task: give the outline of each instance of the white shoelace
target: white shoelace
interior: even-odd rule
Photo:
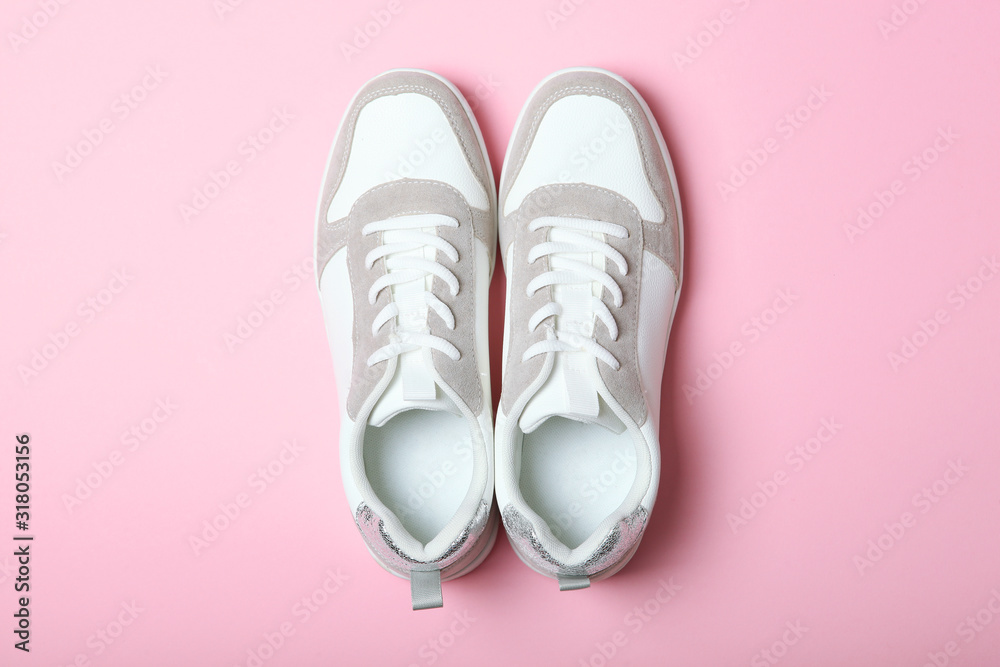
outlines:
[[[530,298],[540,289],[553,285],[590,284],[598,283],[611,294],[615,307],[621,307],[623,300],[622,290],[610,275],[592,264],[564,255],[584,253],[598,253],[616,265],[621,276],[627,275],[628,267],[624,256],[610,245],[598,238],[595,234],[624,238],[628,237],[628,229],[618,224],[596,220],[546,216],[538,218],[529,223],[530,232],[546,227],[558,232],[559,240],[548,240],[532,247],[526,260],[531,264],[541,257],[549,256],[552,269],[535,277],[526,285],[526,295]],[[561,328],[555,328],[556,337],[538,342],[527,348],[522,357],[522,362],[546,352],[562,352],[585,351],[616,370],[620,367],[618,360],[591,336]],[[599,296],[590,296],[585,305],[594,316],[603,323],[611,339],[617,341],[618,327],[611,311]],[[564,306],[556,301],[550,301],[535,312],[528,321],[529,331],[533,332],[542,321],[552,316],[561,317],[564,313]]]
[[[375,280],[369,289],[368,302],[374,306],[380,292],[384,289],[437,276],[446,283],[452,296],[458,295],[460,287],[458,279],[453,272],[438,262],[422,256],[427,248],[433,248],[453,262],[458,262],[458,249],[435,233],[424,230],[440,227],[458,227],[458,221],[451,217],[438,214],[414,214],[368,223],[361,229],[364,236],[384,231],[383,243],[368,253],[365,259],[366,268],[371,269],[379,259],[385,258],[386,273]],[[437,349],[456,361],[460,359],[460,352],[453,344],[443,338],[430,334],[426,319],[428,312],[421,307],[426,307],[435,312],[452,331],[455,326],[455,318],[450,308],[425,287],[399,302],[395,298],[377,314],[373,321],[371,331],[374,337],[387,322],[397,318],[400,325],[390,337],[390,342],[374,352],[367,360],[368,367],[421,347]]]

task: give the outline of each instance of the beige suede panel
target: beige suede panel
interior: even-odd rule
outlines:
[[[437,253],[436,260],[459,277],[459,292],[453,297],[448,287],[438,276],[433,278],[432,291],[451,311],[455,320],[455,329],[448,329],[444,321],[432,310],[428,316],[430,333],[450,341],[459,350],[461,357],[456,361],[436,349],[432,350],[433,364],[444,382],[462,397],[474,414],[478,415],[483,407],[483,392],[478,369],[475,318],[476,307],[475,298],[477,292],[475,240],[477,236],[473,223],[473,212],[456,188],[439,183],[434,186],[428,183],[424,190],[426,194],[434,196],[432,200],[419,202],[423,207],[432,207],[437,211],[453,217],[460,223],[457,228],[441,227],[437,229],[438,236],[447,241],[458,250],[459,260],[455,264],[441,252]]]
[[[618,371],[600,362],[598,367],[609,390],[638,424],[642,425],[646,416],[646,406],[641,384],[637,353],[637,328],[644,225],[634,205],[622,196],[609,190],[584,184],[561,184],[541,187],[529,193],[523,205],[509,217],[515,229],[514,256],[512,295],[510,314],[512,332],[501,401],[507,415],[518,397],[525,391],[541,370],[541,355],[522,363],[520,357],[528,346],[544,338],[544,334],[527,335],[529,317],[551,298],[551,288],[540,290],[531,300],[523,297],[525,287],[532,278],[548,269],[548,258],[541,258],[532,265],[525,266],[523,259],[532,246],[546,240],[546,230],[527,232],[529,220],[543,216],[573,217],[610,222],[624,226],[629,234],[627,239],[608,237],[604,240],[628,258],[628,273],[622,276],[610,261],[606,270],[623,291],[622,306],[616,307],[611,294],[605,289],[601,297],[614,316],[618,329],[617,340],[612,340],[602,323],[595,327],[595,340],[607,349],[620,363]],[[555,326],[550,317],[535,332],[544,328],[546,335]]]
[[[431,333],[451,341],[461,351],[461,359],[456,362],[446,355],[434,352],[434,365],[445,383],[459,394],[475,414],[479,414],[484,404],[475,348],[475,318],[468,316],[474,309],[475,285],[475,261],[472,210],[457,189],[447,184],[434,181],[402,179],[372,188],[357,200],[344,224],[349,231],[347,239],[347,265],[351,280],[354,315],[353,345],[354,349],[352,380],[347,401],[348,415],[356,420],[358,410],[383,376],[387,366],[385,360],[368,368],[367,360],[376,350],[389,342],[389,335],[395,331],[395,321],[387,322],[374,337],[370,328],[377,314],[390,300],[388,288],[381,291],[374,306],[368,303],[368,287],[385,272],[385,259],[380,259],[369,270],[365,265],[366,254],[382,243],[382,232],[363,236],[360,232],[366,223],[412,214],[437,213],[455,218],[460,223],[457,228],[438,227],[438,234],[455,246],[459,253],[459,262],[455,263],[439,252],[437,260],[459,278],[459,293],[453,297],[445,283],[436,277],[432,283],[432,293],[452,309],[456,322],[455,330],[448,330],[434,312],[429,315]]]
[[[352,337],[353,352],[351,381],[346,403],[348,414],[352,420],[356,420],[360,407],[387,371],[388,365],[385,361],[368,367],[367,360],[375,350],[389,343],[390,334],[395,331],[395,321],[387,322],[374,337],[371,332],[371,325],[376,314],[391,302],[389,290],[382,290],[378,295],[374,304],[370,304],[368,298],[369,286],[386,273],[384,261],[379,259],[370,269],[366,267],[365,256],[382,243],[382,232],[365,236],[361,233],[362,227],[369,222],[381,219],[379,209],[384,199],[378,196],[377,188],[358,199],[343,226],[346,231],[347,265],[352,292],[353,311],[354,315]]]
[[[504,371],[500,404],[506,415],[510,414],[513,405],[525,390],[538,376],[544,366],[545,355],[537,355],[526,361],[521,360],[528,347],[547,338],[555,336],[553,318],[546,319],[531,333],[528,328],[528,321],[533,313],[552,299],[552,287],[539,289],[530,299],[526,294],[527,284],[537,276],[549,270],[549,261],[547,257],[540,258],[530,265],[527,261],[527,255],[532,246],[546,241],[547,229],[541,229],[531,232],[527,227],[530,221],[546,210],[552,194],[545,187],[528,194],[520,208],[514,211],[507,219],[510,226],[517,231],[513,236],[513,257],[505,255],[505,269],[511,277],[510,290],[506,297],[510,305],[509,312],[511,334],[508,344],[507,357],[504,361]],[[516,268],[506,264],[513,260],[517,264]]]
[[[681,255],[679,247],[679,234],[677,225],[672,224],[654,223],[642,220],[643,234],[643,250],[649,251],[663,261],[673,273],[676,283],[680,285]]]

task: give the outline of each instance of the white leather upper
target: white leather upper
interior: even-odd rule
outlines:
[[[667,345],[667,338],[671,320],[671,312],[663,309],[663,304],[673,304],[677,287],[673,272],[659,257],[648,251],[644,251],[640,284],[639,317],[637,336],[637,357],[639,361],[640,377],[650,415],[650,420],[655,425],[659,425],[660,394],[664,362]]]
[[[373,187],[400,178],[428,179],[445,182],[459,190],[472,207],[486,211],[489,207],[487,193],[478,182],[442,109],[433,99],[418,93],[402,93],[379,97],[367,103],[361,110],[357,119],[345,173],[326,213],[326,221],[332,222],[345,217],[359,196]]]
[[[353,301],[347,264],[347,250],[346,246],[336,252],[321,274],[319,291],[329,344],[332,353],[340,413],[346,418],[346,402],[352,375],[353,351],[352,335],[353,329]]]
[[[584,183],[618,192],[636,205],[641,216],[650,222],[662,222],[665,218],[664,212],[649,184],[642,163],[641,152],[631,123],[624,110],[614,102],[602,96],[570,95],[555,101],[544,114],[522,166],[503,205],[503,214],[508,215],[516,209],[530,192],[541,186],[560,183]]]

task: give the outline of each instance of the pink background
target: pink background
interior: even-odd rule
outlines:
[[[2,665],[253,666],[263,644],[263,665],[770,665],[1000,665],[1000,449],[998,443],[1000,284],[990,263],[1000,252],[1000,95],[998,91],[1000,4],[986,0],[957,3],[892,0],[621,2],[561,2],[404,0],[335,3],[245,1],[221,16],[211,0],[153,3],[8,0],[0,11],[0,286],[0,636]],[[497,172],[517,113],[536,82],[559,67],[604,66],[633,81],[660,120],[677,168],[686,220],[686,277],[664,377],[663,473],[659,500],[641,550],[621,574],[586,591],[566,593],[519,562],[504,538],[477,572],[446,585],[443,610],[410,612],[407,583],[382,571],[363,547],[339,484],[334,378],[310,265],[315,204],[326,157],[344,107],[360,84],[391,66],[427,67],[449,78],[473,101]],[[32,436],[32,653],[13,650],[13,436]],[[494,401],[498,395],[503,275],[498,266],[492,290]],[[189,540],[239,499],[250,501],[197,555]],[[392,19],[350,59],[342,51],[374,13]],[[89,136],[101,141],[68,172],[56,165]],[[861,234],[850,231],[861,206],[879,215]],[[818,433],[828,441],[807,460],[794,453]],[[198,215],[183,215],[198,190],[213,197]],[[283,626],[294,631],[272,652],[264,639]],[[793,305],[769,311],[782,289]],[[266,481],[255,472],[269,464],[281,474]],[[258,150],[245,143],[249,134],[271,141]],[[305,618],[301,599],[321,600]]]

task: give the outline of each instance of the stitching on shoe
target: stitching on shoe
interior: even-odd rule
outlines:
[[[584,183],[554,183],[541,186],[535,190],[550,189],[565,189],[569,188],[576,189],[584,189],[599,192],[606,195],[611,195],[617,200],[625,204],[628,209],[632,212],[641,224],[642,217],[634,203],[619,193],[609,189]]]

